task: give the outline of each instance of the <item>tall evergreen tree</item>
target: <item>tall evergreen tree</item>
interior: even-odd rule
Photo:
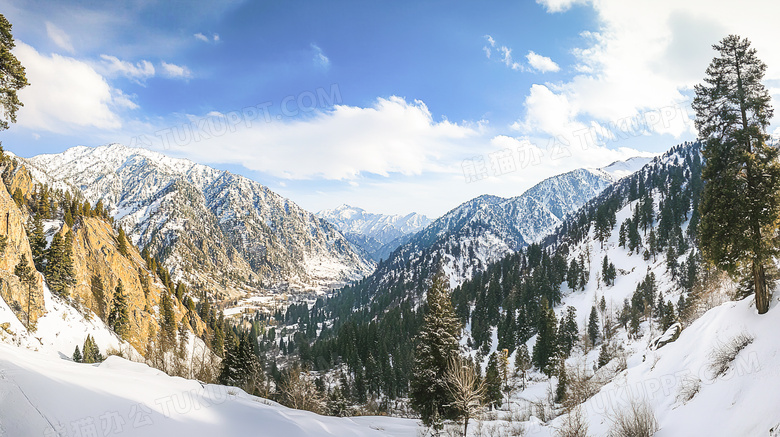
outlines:
[[[778,161],[778,149],[767,144],[768,139],[767,128],[773,115],[770,94],[761,82],[767,66],[759,60],[749,40],[730,34],[712,47],[719,53],[707,68],[704,83],[695,87],[696,96],[692,105],[696,113],[696,127],[705,143],[702,153],[705,159],[702,174],[704,185],[700,204],[699,241],[705,257],[732,276],[751,279],[759,314],[767,313],[769,307],[770,291],[767,281],[766,268],[778,252],[776,230],[780,215],[780,165]]]
[[[0,112],[1,116],[0,123],[0,130],[8,129],[10,121],[12,123],[16,122],[16,111],[24,104],[18,99],[17,91],[29,85],[26,78],[25,69],[14,55],[12,51],[15,46],[14,39],[12,33],[12,24],[0,13],[0,84]]]
[[[485,404],[489,405],[492,407],[500,407],[502,403],[501,384],[501,378],[499,368],[499,357],[497,352],[493,352],[490,356],[488,362],[485,375]]]
[[[34,300],[33,286],[35,279],[34,269],[30,265],[25,254],[23,254],[14,270],[14,274],[18,277],[22,285],[26,286],[27,294],[26,328],[30,330],[30,316]]]
[[[46,255],[46,251],[47,241],[44,233],[44,229],[41,215],[37,212],[31,219],[30,225],[28,231],[28,238],[32,254],[32,260],[36,270],[40,271],[44,271],[44,263]]]
[[[128,257],[129,255],[128,248],[128,244],[126,235],[122,227],[119,227],[118,238],[118,250],[123,256]]]
[[[590,313],[588,324],[588,335],[592,345],[595,346],[597,343],[599,336],[599,323],[597,311],[594,305]]]
[[[534,365],[549,376],[553,373],[554,367],[554,359],[558,351],[557,346],[557,320],[554,311],[549,306],[546,299],[543,298],[537,333],[537,340],[534,346],[532,360]]]
[[[44,270],[44,274],[51,291],[62,296],[68,296],[69,288],[75,284],[75,275],[72,257],[72,245],[73,235],[71,231],[68,231],[65,237],[59,232],[53,237],[51,245],[46,254],[46,265]]]
[[[517,350],[515,357],[515,361],[514,366],[516,375],[521,378],[522,389],[524,390],[526,385],[526,379],[527,371],[531,369],[532,365],[528,349],[526,344],[522,344]]]
[[[76,345],[74,352],[72,357],[73,361],[78,363],[82,362],[82,356],[78,345]]]
[[[125,336],[129,327],[129,322],[128,305],[122,281],[120,279],[114,293],[112,307],[108,317],[108,325],[121,337]]]
[[[415,352],[410,390],[411,405],[421,416],[423,423],[428,426],[441,427],[441,419],[453,419],[458,414],[450,406],[451,402],[450,395],[446,385],[446,374],[448,361],[458,353],[461,330],[460,323],[454,312],[444,274],[440,272],[435,275],[427,294],[427,311],[422,328],[416,339],[417,344]]]

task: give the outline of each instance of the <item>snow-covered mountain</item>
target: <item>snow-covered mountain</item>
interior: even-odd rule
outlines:
[[[250,179],[186,160],[171,158],[152,151],[113,144],[95,148],[75,147],[58,154],[38,156],[25,160],[34,178],[58,188],[77,187],[92,204],[100,201],[111,210],[114,217],[140,248],[146,248],[169,268],[176,279],[230,296],[245,291],[289,286],[300,289],[319,287],[360,278],[373,270],[373,263],[357,252],[334,226]]]
[[[563,220],[624,175],[631,165],[636,165],[645,158],[640,158],[634,163],[618,162],[602,169],[579,169],[549,178],[537,184],[519,196],[508,198],[486,195],[481,196],[464,203],[434,221],[391,254],[386,263],[381,264],[374,277],[398,277],[400,269],[421,269],[420,263],[429,264],[438,257],[442,258],[453,287],[481,270],[488,264],[539,240],[554,230]],[[431,269],[431,264],[424,268]]]
[[[335,208],[321,211],[316,215],[337,226],[348,240],[365,251],[376,261],[386,258],[390,253],[407,240],[409,235],[413,234],[431,224],[431,219],[422,214],[412,213],[404,216],[400,215],[390,215],[370,213],[360,208],[344,205]]]

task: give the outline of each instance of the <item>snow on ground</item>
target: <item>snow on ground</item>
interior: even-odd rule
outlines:
[[[87,318],[60,298],[53,295],[48,288],[44,285],[44,303],[47,311],[45,315],[37,320],[36,329],[32,332],[28,332],[23,323],[19,321],[4,300],[0,299],[0,326],[6,325],[6,329],[0,329],[0,343],[4,342],[61,357],[71,357],[77,345],[81,348],[87,335],[91,335],[104,355],[110,349],[121,351],[127,356],[140,358],[140,354],[128,343],[119,339],[105,324],[98,316],[93,313]]]
[[[70,436],[189,436],[278,436],[289,437],[340,436],[381,436],[412,437],[417,435],[417,420],[377,417],[341,418],[320,416],[309,412],[290,409],[266,400],[248,395],[239,389],[214,385],[202,385],[196,381],[172,377],[145,365],[113,357],[98,365],[80,364],[0,343],[0,436],[7,437],[47,435]]]

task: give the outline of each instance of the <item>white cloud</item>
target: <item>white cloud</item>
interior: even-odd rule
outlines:
[[[68,34],[58,27],[52,23],[47,20],[45,24],[46,28],[47,34],[52,41],[59,47],[69,53],[74,53],[74,48],[71,42]]]
[[[144,60],[134,64],[130,62],[121,60],[114,56],[103,54],[100,57],[103,61],[100,66],[106,76],[114,77],[117,76],[123,76],[139,82],[141,82],[155,75],[155,68],[151,62]]]
[[[319,46],[315,44],[310,44],[314,52],[313,62],[317,65],[325,69],[328,69],[330,65],[330,61],[328,57],[324,54],[322,50]]]
[[[526,56],[526,58],[533,69],[543,73],[550,72],[556,72],[560,70],[560,68],[558,64],[554,62],[551,58],[540,55],[530,50]]]
[[[186,79],[192,77],[191,71],[185,66],[181,66],[163,61],[161,64],[162,68],[163,75],[169,78],[176,79]]]
[[[483,46],[483,50],[485,53],[487,58],[490,59],[494,51],[500,54],[500,59],[497,60],[513,70],[520,71],[524,71],[525,69],[523,65],[513,60],[512,55],[512,49],[506,46],[497,46],[495,39],[490,35],[485,35],[484,37],[488,42],[489,46]]]
[[[14,53],[25,67],[28,80],[30,85],[19,92],[19,96],[24,105],[18,112],[18,125],[25,128],[62,133],[72,132],[81,128],[118,129],[122,124],[119,117],[113,110],[117,106],[132,107],[132,102],[120,92],[113,91],[106,80],[90,65],[76,59],[55,54],[48,56],[40,54],[32,47],[18,41]]]
[[[216,33],[211,35],[211,37],[208,36],[203,33],[198,32],[193,35],[196,39],[207,43],[213,42],[215,43],[220,41],[220,36]]]
[[[248,129],[244,123],[239,123],[234,132],[179,144],[180,150],[189,157],[202,162],[241,164],[250,169],[267,173],[277,177],[295,179],[351,180],[365,174],[388,176],[392,173],[412,175],[429,171],[446,172],[457,168],[447,160],[460,159],[473,144],[469,140],[478,135],[477,129],[447,121],[435,121],[425,104],[419,101],[408,102],[398,96],[379,100],[371,107],[336,106],[332,111],[320,112],[305,120],[284,121],[256,119]]]
[[[544,133],[554,136],[571,136],[571,133],[584,128],[583,124],[574,121],[577,111],[565,94],[553,92],[547,85],[533,84],[525,101],[526,115],[524,121],[515,123],[512,127],[520,131]]]
[[[775,14],[768,12],[777,8],[773,2],[756,0],[744,4],[723,0],[695,0],[689,1],[661,0],[649,3],[618,0],[581,1],[539,0],[551,12],[563,12],[575,3],[588,4],[595,11],[598,25],[596,31],[582,33],[581,43],[572,52],[577,61],[573,68],[578,73],[566,81],[552,86],[548,84],[548,91],[555,95],[545,97],[559,103],[554,109],[569,114],[571,119],[589,125],[605,126],[628,117],[645,117],[674,110],[678,114],[668,122],[654,124],[651,131],[679,137],[696,135],[692,120],[693,113],[689,108],[693,85],[702,81],[707,65],[715,54],[710,46],[732,32],[747,37],[758,51],[758,55],[768,66],[766,81],[780,80],[780,52],[775,49],[779,34]],[[538,120],[552,117],[533,113],[533,103],[539,101],[540,94],[532,88],[526,103],[526,119],[516,122],[516,127],[546,126],[551,130],[560,130]]]
[[[577,4],[582,4],[586,2],[586,0],[537,0],[537,3],[545,6],[547,11],[553,13],[558,12],[562,12],[566,11],[571,8],[572,5]]]

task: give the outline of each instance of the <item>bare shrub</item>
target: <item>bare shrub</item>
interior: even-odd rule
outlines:
[[[609,437],[652,437],[658,429],[658,424],[656,420],[651,406],[646,402],[641,402],[632,400],[628,407],[617,412],[611,418],[613,425],[610,430]]]
[[[683,380],[677,398],[678,402],[686,403],[695,397],[701,388],[701,381],[697,376],[692,378],[687,378]]]
[[[754,337],[749,334],[742,332],[726,342],[717,346],[709,355],[710,361],[709,368],[713,373],[713,379],[722,376],[728,371],[731,364],[737,356],[739,352],[754,341]]]
[[[525,426],[521,424],[511,424],[510,427],[509,431],[509,435],[515,437],[523,437],[525,436],[527,432]]]
[[[582,406],[578,406],[571,409],[563,418],[560,427],[556,428],[555,433],[557,437],[588,437],[588,422],[582,410]]]
[[[290,369],[286,372],[280,385],[281,399],[281,403],[291,408],[311,411],[320,414],[323,412],[325,403],[323,397],[317,389],[313,381],[309,378],[308,374],[296,366]]]
[[[458,413],[458,416],[464,420],[463,435],[467,435],[468,424],[470,419],[478,414],[483,409],[483,398],[486,388],[485,381],[480,379],[472,365],[460,357],[452,357],[448,363],[446,378],[446,386],[453,400],[452,405]]]

